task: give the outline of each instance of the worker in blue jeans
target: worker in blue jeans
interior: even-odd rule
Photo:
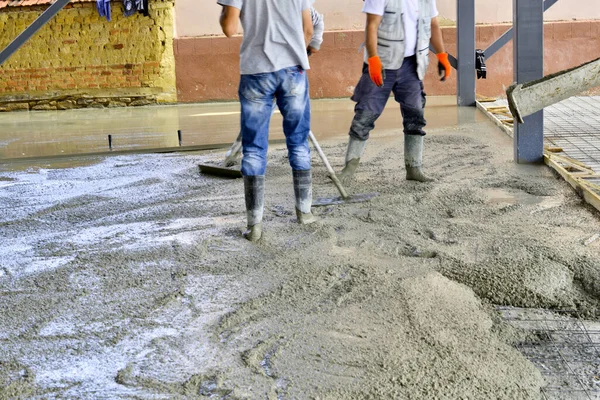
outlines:
[[[238,93],[241,105],[241,126],[243,155],[241,172],[244,178],[245,198],[248,223],[244,237],[253,242],[261,239],[264,202],[264,181],[267,163],[268,135],[273,101],[275,100],[283,117],[283,128],[286,139],[289,160],[292,170],[298,222],[302,224],[312,223],[316,220],[311,211],[312,199],[312,184],[310,150],[307,142],[310,129],[310,106],[307,73],[309,66],[306,48],[310,42],[313,32],[310,9],[312,0],[218,0],[217,3],[223,6],[220,23],[225,35],[230,37],[237,32],[240,19],[244,32],[240,54],[240,68],[241,76]]]
[[[307,49],[308,57],[318,52],[323,41],[324,25],[324,20],[323,15],[318,12],[313,6],[310,10],[313,27],[313,35]],[[225,158],[223,162],[224,166],[230,167],[236,164],[239,160],[242,150],[242,135],[241,131],[234,142],[225,154]],[[276,109],[276,104],[274,101],[273,106],[273,113]],[[311,0],[313,4],[315,0]]]

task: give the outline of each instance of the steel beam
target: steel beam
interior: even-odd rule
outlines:
[[[486,59],[489,59],[511,40],[513,39],[513,28],[511,27],[499,38],[487,48],[485,49]],[[546,11],[560,0],[544,0],[544,12]]]
[[[69,0],[57,0],[49,7],[32,23],[5,48],[0,53],[0,65],[1,65],[36,33],[41,28],[48,22],[62,9],[71,1]]]
[[[543,0],[513,0],[514,54],[514,81],[519,84],[543,78],[543,60],[544,50],[543,19],[544,7]],[[543,163],[543,110],[524,118],[524,124],[514,121],[514,158],[517,163]]]
[[[475,92],[476,88],[475,63],[475,0],[457,0],[457,57],[458,61],[457,76],[457,101],[459,106],[475,106],[476,98]]]

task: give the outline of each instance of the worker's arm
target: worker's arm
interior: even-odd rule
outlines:
[[[438,19],[439,18],[435,17],[431,19],[431,37],[430,42],[436,54],[440,53],[444,53],[446,52],[442,36],[442,32],[439,23]]]
[[[438,70],[441,80],[443,81],[451,75],[452,68],[449,62],[447,52],[446,52],[442,36],[442,32],[439,24],[438,17],[431,18],[431,37],[430,42],[435,52],[438,59]]]
[[[382,16],[374,14],[367,14],[366,31],[366,45],[367,53],[369,58],[373,57],[378,56],[377,48],[378,36],[378,29],[380,24],[382,20]]]
[[[240,13],[240,9],[232,6],[223,5],[220,20],[220,24],[223,32],[227,37],[231,37],[238,32]]]
[[[308,47],[314,32],[312,21],[310,8],[308,8],[302,11],[302,19],[304,35],[306,47]]]
[[[378,42],[378,29],[382,20],[382,16],[374,14],[367,13],[366,34],[366,46],[368,58],[369,75],[374,84],[380,87],[383,86],[384,75],[383,66],[377,50]]]
[[[324,22],[323,15],[317,12],[315,8],[311,6],[310,10],[311,14],[311,20],[313,27],[313,34],[307,50],[309,55],[318,52],[323,41],[324,26]]]

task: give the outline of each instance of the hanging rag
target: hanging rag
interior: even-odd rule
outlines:
[[[137,9],[137,7],[135,3],[137,1],[133,0],[123,0],[123,7],[124,9],[123,14],[126,18],[136,13]]]
[[[97,9],[99,13],[100,17],[106,17],[108,21],[111,21],[111,13],[110,0],[97,0]]]
[[[140,0],[140,5],[139,12],[141,13],[145,16],[149,16],[149,13],[148,0]]]
[[[487,79],[487,70],[485,62],[485,56],[484,51],[480,49],[476,49],[476,63],[477,79]]]

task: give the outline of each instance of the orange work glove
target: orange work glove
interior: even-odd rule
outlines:
[[[436,55],[438,59],[438,72],[441,79],[439,80],[444,81],[451,75],[451,70],[452,68],[449,62],[448,57],[448,53],[444,52],[445,53],[440,53],[436,54]]]
[[[368,59],[368,67],[370,79],[374,82],[373,83],[379,87],[383,87],[384,72],[380,57],[378,56],[374,56],[369,58]]]

